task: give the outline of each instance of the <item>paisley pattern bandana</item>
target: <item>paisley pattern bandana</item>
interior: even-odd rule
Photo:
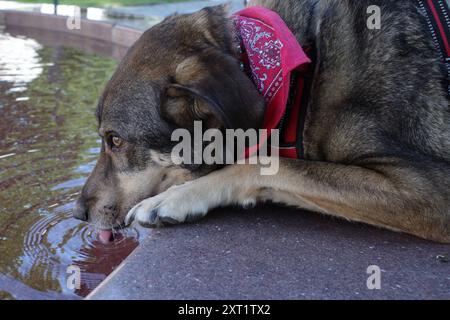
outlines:
[[[233,16],[241,46],[244,68],[267,103],[263,128],[268,130],[269,135],[271,129],[277,128],[285,113],[288,102],[292,73],[296,70],[306,69],[311,61],[305,53],[295,37],[278,14],[266,8],[256,6],[247,8],[238,12]],[[257,150],[251,150],[250,155]]]

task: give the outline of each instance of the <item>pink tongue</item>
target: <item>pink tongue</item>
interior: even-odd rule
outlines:
[[[112,241],[113,240],[112,231],[113,230],[100,230],[99,233],[99,237],[100,241],[104,244],[106,244]]]

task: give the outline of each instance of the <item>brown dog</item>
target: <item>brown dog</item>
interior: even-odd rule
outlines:
[[[268,201],[294,206],[411,234],[440,242],[450,242],[450,108],[445,85],[446,75],[415,1],[365,0],[268,0],[252,2],[269,7],[280,15],[302,45],[314,47],[317,53],[307,117],[304,130],[304,160],[281,159],[279,174],[272,176],[262,176],[258,165],[232,165],[224,167],[201,165],[174,165],[170,156],[172,148],[171,133],[176,127],[191,128],[195,119],[203,121],[205,128],[259,128],[264,114],[264,102],[250,79],[240,70],[233,27],[223,6],[208,8],[190,15],[174,15],[147,31],[129,51],[103,93],[98,108],[99,132],[103,139],[100,158],[84,188],[75,210],[75,216],[95,223],[99,228],[108,229],[123,224],[128,211],[127,224],[136,219],[141,224],[152,226],[185,222],[202,217],[212,208],[234,204],[245,205]],[[368,5],[378,5],[382,9],[381,30],[369,30],[366,25]]]

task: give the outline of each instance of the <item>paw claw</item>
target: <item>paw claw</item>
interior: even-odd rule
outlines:
[[[124,221],[124,225],[127,227],[131,225],[135,218],[137,210],[135,209],[137,209],[139,205],[130,210],[127,214]]]
[[[160,219],[163,223],[173,225],[178,224],[181,222],[177,220],[170,217],[160,217]]]
[[[155,227],[160,227],[163,225],[158,214],[158,209],[154,209],[147,213],[138,213],[138,215],[137,219],[140,225],[144,227],[154,228]]]
[[[154,209],[150,212],[148,223],[153,224],[156,222],[157,222],[158,216],[158,210],[156,209]]]

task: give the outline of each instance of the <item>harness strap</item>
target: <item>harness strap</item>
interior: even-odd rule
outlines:
[[[435,47],[439,52],[442,60],[445,65],[447,73],[447,90],[450,97],[450,12],[448,4],[445,0],[418,0],[419,6],[425,16],[428,26],[432,36]]]

